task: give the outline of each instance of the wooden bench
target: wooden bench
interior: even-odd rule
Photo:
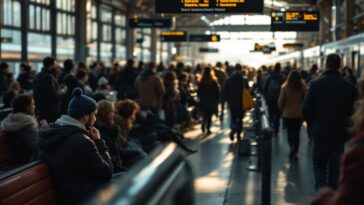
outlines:
[[[5,172],[12,169],[13,167],[11,162],[12,160],[12,156],[11,147],[8,140],[8,136],[3,133],[0,133],[0,172]]]
[[[51,177],[50,177],[47,165],[39,161],[35,161],[4,174],[0,175],[0,205],[18,205],[22,204],[33,205],[45,205],[56,204],[56,196]]]

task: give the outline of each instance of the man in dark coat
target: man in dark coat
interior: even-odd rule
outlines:
[[[51,175],[54,180],[58,200],[60,204],[79,204],[94,193],[99,186],[109,182],[112,177],[113,168],[106,144],[100,137],[100,132],[92,126],[96,120],[96,113],[97,105],[94,100],[82,94],[81,88],[76,88],[73,92],[74,96],[69,104],[68,111],[68,115],[64,115],[55,122],[39,130],[38,134],[39,138],[39,146],[42,160],[48,165]]]
[[[241,135],[240,137],[242,131],[243,123],[242,121],[244,116],[242,101],[242,95],[244,87],[248,88],[248,85],[246,81],[243,77],[242,71],[242,67],[239,63],[235,67],[235,71],[228,79],[225,84],[225,86],[223,90],[223,96],[224,100],[226,100],[228,104],[231,116],[231,121],[230,125],[231,131],[229,136],[232,142],[234,139],[234,135],[236,134],[239,141],[241,137]]]
[[[129,99],[134,99],[135,97],[134,93],[133,92],[133,88],[137,75],[136,69],[134,66],[134,60],[130,58],[127,62],[127,64],[124,69],[119,74],[116,81],[114,86],[115,90],[117,90],[118,99],[121,100],[128,98]]]
[[[313,138],[314,143],[313,160],[316,184],[315,185],[317,189],[327,185],[336,189],[340,169],[339,164],[339,160],[344,150],[345,142],[350,138],[347,129],[350,126],[349,119],[353,111],[353,105],[357,97],[357,89],[338,72],[341,64],[341,58],[336,54],[331,54],[327,57],[326,70],[321,77],[311,82],[309,89],[304,99],[302,110],[303,117],[307,122],[310,127],[310,134]]]
[[[60,113],[61,98],[66,89],[59,89],[57,78],[55,76],[57,71],[57,67],[55,59],[51,57],[46,57],[43,61],[43,68],[41,72],[35,76],[34,85],[34,90],[33,94],[35,102],[36,108],[36,113],[38,120],[45,120],[49,123],[53,122],[59,117]]]
[[[276,136],[279,132],[280,123],[281,117],[281,111],[278,105],[278,100],[280,93],[282,84],[283,84],[285,80],[282,74],[281,73],[281,64],[277,63],[274,68],[273,72],[270,73],[266,80],[263,91],[264,93],[268,109],[269,115],[269,121],[273,128],[274,133]]]

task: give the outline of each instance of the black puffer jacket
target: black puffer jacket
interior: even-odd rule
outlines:
[[[232,112],[243,112],[242,107],[242,95],[243,89],[244,87],[249,88],[247,83],[245,79],[243,77],[242,72],[236,72],[226,81],[223,92],[223,96],[224,100],[226,100]]]
[[[59,119],[55,124],[51,124],[39,130],[39,145],[42,160],[48,165],[52,177],[54,181],[58,199],[61,204],[79,204],[85,199],[93,194],[99,186],[109,182],[112,176],[113,169],[111,160],[106,146],[103,140],[92,141],[88,136],[88,132],[80,127],[60,123]],[[71,118],[67,116],[66,118]]]
[[[22,165],[30,162],[35,159],[37,155],[36,136],[37,129],[38,125],[36,119],[33,117],[20,112],[18,113],[10,113],[1,123],[1,132],[5,133],[8,137],[9,142],[12,150],[12,158],[11,164],[14,166]]]
[[[319,78],[311,82],[309,89],[304,99],[302,110],[303,118],[308,122],[310,129],[310,133],[315,140],[344,141],[350,137],[347,129],[350,126],[349,119],[353,112],[353,107],[354,103],[357,98],[357,91],[353,84],[348,81],[335,70],[328,70]]]

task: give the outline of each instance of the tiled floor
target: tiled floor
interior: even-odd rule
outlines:
[[[194,170],[195,178],[196,200],[198,205],[256,205],[261,204],[261,173],[246,171],[250,161],[255,161],[256,157],[239,157],[237,154],[237,142],[231,143],[228,136],[229,131],[228,126],[228,121],[226,120],[221,124],[217,120],[212,130],[213,134],[207,137],[202,137],[201,133],[198,129],[186,135],[190,138],[196,138],[194,147],[198,148],[199,152],[188,157],[188,159],[192,165]],[[306,131],[303,127],[301,132],[301,142],[299,156],[300,161],[290,164],[288,158],[288,146],[286,138],[285,130],[281,130],[280,135],[273,139],[272,156],[272,205],[281,205],[300,204],[305,205],[309,204],[314,194],[314,186],[311,155],[311,145],[308,143]],[[245,121],[250,121],[248,117]]]

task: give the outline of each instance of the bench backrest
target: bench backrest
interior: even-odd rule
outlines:
[[[49,174],[48,168],[46,164],[45,164],[38,161],[25,165],[6,174],[0,175],[0,205],[16,205],[20,204],[37,205],[43,205],[56,204],[56,197],[55,192],[51,178]]]
[[[11,168],[11,164],[12,156],[11,147],[9,142],[8,137],[6,134],[2,133],[0,133],[0,170],[8,170]]]

